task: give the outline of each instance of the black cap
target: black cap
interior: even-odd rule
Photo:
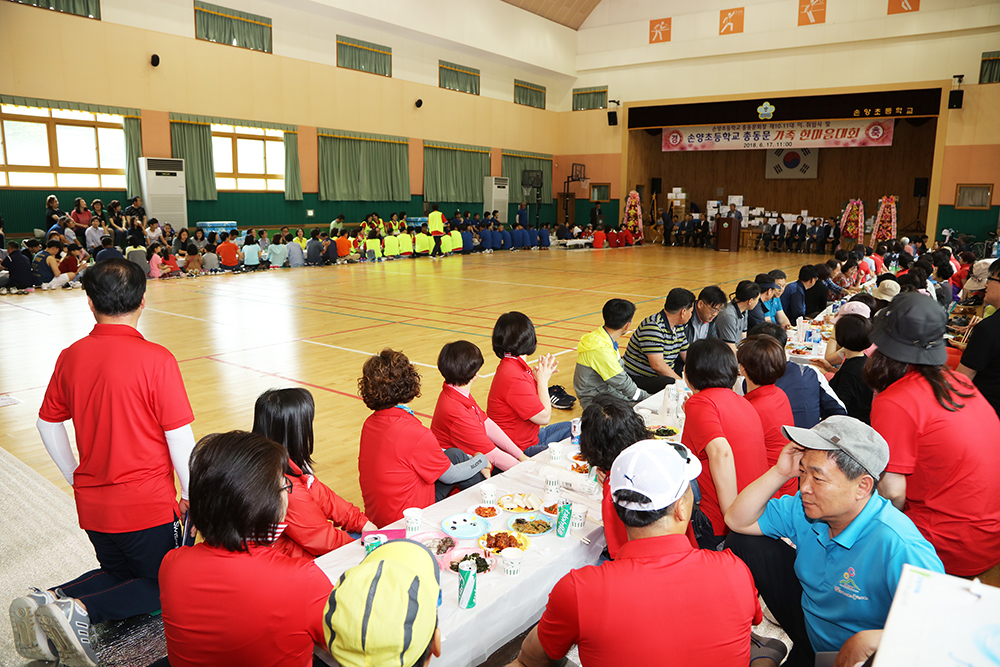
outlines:
[[[873,318],[874,329],[871,339],[881,353],[896,361],[912,364],[941,366],[946,363],[947,353],[944,338],[947,326],[947,314],[935,299],[918,292],[900,293]]]

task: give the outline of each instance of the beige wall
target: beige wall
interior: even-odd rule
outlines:
[[[965,91],[962,109],[948,111],[948,130],[945,148],[940,200],[941,205],[954,205],[957,185],[961,183],[994,183],[992,204],[1000,205],[1000,83],[963,86]]]

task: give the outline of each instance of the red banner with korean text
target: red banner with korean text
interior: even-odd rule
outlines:
[[[663,127],[662,148],[663,152],[680,151],[775,149],[793,148],[862,147],[892,146],[894,119],[864,119],[846,120],[777,122],[679,127]]]

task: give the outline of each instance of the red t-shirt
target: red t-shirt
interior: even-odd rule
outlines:
[[[554,660],[563,657],[572,645],[577,643],[582,664],[591,667],[653,664],[659,662],[727,667],[744,667],[749,663],[751,626],[763,620],[754,582],[746,565],[729,551],[719,552],[693,549],[685,535],[668,535],[630,541],[622,546],[616,560],[571,571],[554,586],[538,626],[538,637],[547,655]],[[670,656],[658,661],[652,656]]]
[[[885,471],[906,475],[906,514],[936,550],[949,574],[967,576],[980,574],[1000,562],[1000,455],[1000,422],[995,411],[976,388],[963,376],[946,371],[948,381],[973,397],[956,399],[966,407],[953,413],[938,405],[928,382],[916,372],[910,372],[874,398],[871,416],[871,424],[888,442],[891,458]]]
[[[628,537],[625,525],[618,516],[610,489],[610,474],[605,479],[603,485],[602,510],[602,518],[608,551],[611,559],[616,559],[618,553],[622,546],[628,541]]]
[[[968,276],[969,272],[972,268],[972,264],[966,264],[960,266],[958,270],[953,275],[949,280],[949,281],[954,287],[963,288]]]
[[[349,255],[351,251],[351,241],[349,237],[343,236],[339,236],[336,241],[337,251],[338,257],[345,257]]]
[[[442,448],[456,447],[472,457],[478,453],[487,454],[494,449],[495,445],[486,434],[485,427],[487,416],[481,409],[471,395],[467,396],[445,383],[442,387],[433,415],[431,429]]]
[[[607,238],[605,231],[595,231],[593,237],[593,248],[603,248]]]
[[[239,260],[238,256],[239,252],[238,247],[233,243],[227,240],[217,247],[216,252],[222,265],[231,267],[238,265]]]
[[[711,521],[715,535],[724,535],[728,533],[719,503],[718,496],[712,477],[706,447],[711,440],[721,437],[726,438],[732,450],[737,479],[738,492],[767,471],[768,467],[761,421],[752,405],[744,398],[725,388],[709,388],[692,396],[685,405],[686,420],[681,441],[701,460],[703,469],[698,481],[702,496],[700,508]]]
[[[361,510],[339,496],[311,474],[303,474],[294,462],[289,461],[289,466],[294,474],[285,476],[294,485],[288,497],[288,506],[285,519],[279,526],[279,535],[273,545],[274,549],[293,557],[317,557],[355,540],[347,532],[361,532],[368,520]]]
[[[519,357],[505,357],[499,363],[490,388],[487,413],[522,451],[538,443],[539,426],[529,419],[542,411],[544,407],[539,398],[535,376],[526,362]]]
[[[212,665],[216,667],[271,666],[306,667],[313,665],[313,645],[324,645],[322,621],[324,606],[332,589],[330,580],[311,559],[291,558],[268,547],[250,546],[249,552],[233,552],[203,544],[172,550],[164,557],[159,574],[160,596],[169,660],[173,667]]]
[[[359,480],[367,517],[380,528],[400,519],[404,510],[410,507],[426,508],[435,502],[435,482],[452,465],[433,434],[413,415],[401,408],[394,407],[373,412],[366,420],[362,429],[358,458]]]
[[[766,385],[746,394],[745,398],[749,401],[760,418],[764,433],[764,442],[768,466],[775,465],[781,452],[788,441],[782,432],[782,426],[794,426],[794,418],[787,395],[780,389],[774,385]],[[798,490],[798,478],[792,478],[781,487],[775,494],[775,498],[785,495],[794,495]]]
[[[165,347],[146,341],[137,330],[127,325],[97,324],[89,335],[64,350],[59,357],[39,412],[39,418],[52,424],[72,419],[81,463],[74,473],[74,495],[82,529],[110,533],[132,532],[173,522],[177,508],[173,469],[164,433],[191,423],[194,418],[176,359]]]
[[[77,257],[70,253],[68,253],[64,259],[59,264],[59,269],[60,273],[74,273],[77,271],[79,264]]]

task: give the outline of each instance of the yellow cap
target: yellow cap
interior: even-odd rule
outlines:
[[[327,648],[342,667],[412,667],[424,654],[432,639],[437,622],[437,608],[440,591],[440,572],[436,559],[424,545],[409,540],[395,540],[378,547],[358,565],[346,571],[336,584],[324,609],[324,631]]]

